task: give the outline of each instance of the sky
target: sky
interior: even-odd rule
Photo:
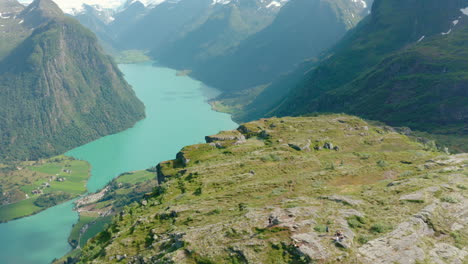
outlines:
[[[63,11],[68,13],[72,12],[73,9],[79,10],[81,8],[82,4],[95,5],[100,5],[101,7],[108,8],[116,8],[118,7],[127,1],[128,0],[54,0],[60,7]],[[166,0],[140,0],[143,4],[153,3],[157,4]],[[22,3],[27,4],[33,1],[31,0],[18,0]]]

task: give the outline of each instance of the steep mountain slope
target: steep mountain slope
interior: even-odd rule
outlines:
[[[162,3],[149,11],[148,13],[131,26],[116,34],[116,40],[119,49],[157,50],[166,45],[182,32],[184,27],[188,25],[210,7],[213,2],[210,0],[183,0],[179,1],[169,1]]]
[[[358,118],[344,115],[331,115],[314,117],[264,119],[242,125],[239,129],[205,137],[208,143],[184,147],[175,160],[160,163],[157,167],[158,187],[141,201],[125,208],[108,228],[84,246],[80,263],[279,263],[464,263],[468,254],[467,214],[468,210],[466,167],[467,155],[449,155],[437,152],[428,144],[424,145],[413,141],[389,127],[372,125]],[[335,238],[338,230],[342,232],[343,238]]]
[[[153,50],[153,55],[164,64],[181,69],[194,69],[200,67],[214,58],[223,55],[231,49],[237,46],[246,38],[262,29],[270,24],[282,6],[273,6],[268,3],[271,1],[253,0],[244,0],[242,1],[233,1],[212,5],[208,8],[195,24],[199,24],[166,47],[160,50]]]
[[[371,1],[365,2],[356,2],[345,0],[290,0],[281,10],[273,23],[265,29],[242,42],[239,47],[222,56],[213,59],[201,65],[195,65],[193,75],[219,88],[229,90],[236,90],[250,88],[257,85],[269,83],[280,75],[290,71],[299,63],[306,59],[312,59],[336,43],[347,31],[355,26],[368,12]]]
[[[0,147],[1,159],[34,159],[60,153],[103,136],[117,132],[132,126],[135,122],[144,117],[144,106],[137,98],[110,57],[104,55],[94,35],[73,19],[65,17],[59,8],[51,0],[36,0],[18,16],[24,20],[24,25],[36,28],[30,35],[0,62],[0,115],[2,119],[0,126]]]
[[[467,33],[468,17],[460,10],[468,6],[468,0],[430,1],[399,1],[379,0],[374,3],[371,16],[366,19],[352,32],[343,39],[317,67],[302,72],[306,74],[281,104],[272,108],[271,115],[297,115],[319,111],[347,112],[387,122],[392,125],[403,125],[422,130],[439,133],[453,133],[466,134],[468,103],[467,47],[468,37]]]
[[[101,38],[101,31],[105,28],[107,35],[102,40],[109,36],[113,38],[114,48],[120,50],[139,50],[150,51],[152,56],[168,65],[192,64],[223,53],[231,47],[236,45],[242,40],[269,24],[280,9],[289,0],[273,1],[253,0],[231,1],[189,0],[182,0],[178,1],[165,1],[156,5],[145,6],[141,1],[129,1],[113,15],[113,21],[102,27],[102,23],[96,20],[96,10],[85,9],[75,16],[92,30]]]
[[[0,60],[6,55],[26,37],[30,33],[29,30],[22,25],[24,22],[17,16],[24,10],[24,6],[15,0],[2,0],[0,3]]]
[[[114,37],[120,33],[118,32],[125,32],[141,19],[149,12],[150,8],[145,6],[144,4],[139,1],[128,1],[128,3],[124,6],[122,10],[114,14],[112,22],[108,24],[111,31]]]
[[[83,4],[83,10],[80,12],[75,14],[74,17],[84,26],[93,31],[101,42],[106,51],[113,51],[113,47],[115,46],[114,37],[110,29],[108,24],[112,22],[113,17],[112,16],[113,10],[99,9],[100,7]]]

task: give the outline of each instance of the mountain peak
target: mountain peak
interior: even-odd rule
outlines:
[[[0,13],[5,14],[15,14],[21,12],[24,8],[24,6],[20,4],[17,0],[4,0],[0,1]]]
[[[60,8],[54,1],[50,0],[35,0],[29,5],[27,9],[31,8],[32,9],[39,9],[49,16],[62,16],[63,14],[62,10]]]
[[[56,3],[51,0],[35,0],[28,6],[24,10],[21,14],[22,19],[24,19],[24,24],[29,27],[35,28],[46,22],[50,21],[50,20],[64,17],[64,14],[60,8]]]

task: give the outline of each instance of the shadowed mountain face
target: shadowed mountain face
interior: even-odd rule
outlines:
[[[283,80],[292,90],[279,105],[270,105],[269,110],[258,115],[298,115],[314,112],[347,112],[373,119],[385,121],[393,125],[403,125],[422,130],[440,133],[453,133],[466,134],[466,126],[468,114],[468,67],[468,31],[468,16],[460,10],[468,6],[468,0],[430,1],[415,0],[411,1],[397,1],[379,0],[374,3],[371,15],[361,23],[331,50],[328,56],[316,66],[302,68],[290,76],[290,84]]]
[[[115,133],[132,126],[136,121],[144,117],[144,106],[136,97],[130,86],[126,83],[117,67],[109,57],[103,54],[94,35],[73,19],[66,18],[56,4],[48,0],[36,0],[10,21],[19,25],[18,30],[25,38],[0,61],[0,116],[2,120],[0,127],[0,147],[1,159],[34,159],[60,153],[108,134]],[[14,33],[14,26],[9,27]]]
[[[95,32],[103,42],[112,44],[113,48],[119,50],[131,50],[136,49],[148,51],[156,59],[169,66],[181,68],[185,65],[195,65],[221,55],[227,52],[249,36],[268,26],[273,20],[282,6],[290,0],[274,1],[252,0],[217,2],[209,0],[182,0],[180,1],[167,1],[155,6],[145,6],[139,1],[129,2],[113,14],[113,21],[108,23],[103,27],[102,22],[96,14],[98,9],[87,9],[76,16],[80,21]],[[112,41],[107,40],[110,36]]]
[[[337,42],[346,32],[357,24],[368,12],[368,5],[364,2],[359,2],[336,0],[291,0],[280,11],[273,23],[258,33],[251,36],[229,52],[202,63],[186,66],[185,68],[193,67],[194,75],[217,87],[227,90],[240,90],[263,84],[269,83],[280,75],[290,71],[299,63],[305,60],[314,58]]]
[[[91,8],[76,16],[97,34],[104,43],[108,43],[118,50],[131,50],[136,49],[149,51],[149,55],[163,65],[182,70],[190,70],[193,76],[213,86],[226,91],[239,91],[272,82],[277,77],[292,70],[304,60],[316,58],[319,54],[333,45],[350,29],[369,13],[372,0],[360,1],[336,0],[288,0],[280,1],[250,0],[214,2],[210,0],[183,0],[179,1],[167,1],[155,7],[146,7],[139,1],[129,3],[113,16],[114,20],[104,25],[97,14],[97,10]]]
[[[216,59],[219,56],[223,56],[231,50],[239,45],[248,37],[269,25],[277,14],[279,9],[267,5],[268,1],[252,0],[246,0],[242,1],[233,1],[227,4],[210,5],[203,15],[194,22],[195,26],[190,26],[188,32],[181,34],[180,39],[176,39],[171,45],[159,50],[153,48],[153,53],[161,62],[173,67],[196,70],[204,64]]]

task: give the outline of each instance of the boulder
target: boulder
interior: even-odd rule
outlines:
[[[325,149],[327,149],[332,150],[334,147],[333,143],[329,142],[325,142],[324,146],[322,147]]]
[[[245,136],[240,133],[237,131],[224,131],[226,132],[222,132],[216,135],[206,136],[205,139],[206,143],[211,143],[219,141],[228,141],[245,142],[246,140]]]
[[[177,152],[176,159],[179,161],[184,165],[182,166],[187,166],[187,165],[190,161],[191,160],[187,157],[185,152],[181,151],[178,154]]]
[[[401,196],[399,199],[400,201],[417,202],[421,203],[425,202],[426,198],[425,193],[421,191],[419,192],[413,193]]]
[[[348,205],[356,206],[363,203],[361,202],[363,201],[354,199],[345,196],[339,195],[332,195],[330,196],[322,196],[319,198],[324,199],[325,199],[336,202],[342,203]]]
[[[453,264],[461,264],[465,263],[464,260],[468,253],[465,249],[460,249],[449,244],[443,243],[437,243],[434,247],[429,253],[431,260],[433,263],[438,264],[444,264],[448,263]]]
[[[423,249],[419,247],[420,242],[423,237],[428,235],[432,235],[434,231],[430,228],[427,225],[422,219],[414,217],[409,220],[409,221],[401,223],[394,231],[382,237],[374,239],[361,247],[359,251],[364,257],[367,263],[389,263],[412,264],[418,261],[423,261],[425,258],[425,254]]]
[[[301,151],[301,147],[299,145],[292,143],[288,143],[288,146],[294,149],[294,150]]]
[[[295,143],[297,142],[288,143],[288,146],[298,151],[308,151],[312,150],[310,148],[311,142],[312,141],[308,140],[304,143]]]
[[[320,243],[320,239],[317,234],[313,233],[302,233],[300,234],[296,234],[291,237],[298,250],[303,254],[309,257],[313,260],[324,260],[328,258],[329,254],[325,247]]]

